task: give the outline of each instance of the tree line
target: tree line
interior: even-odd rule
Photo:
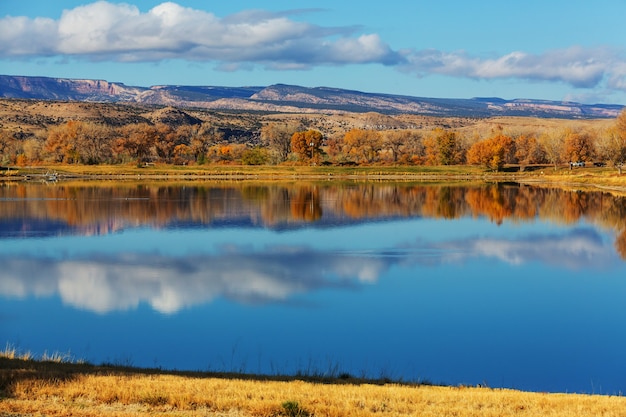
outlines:
[[[382,131],[370,129],[354,128],[342,134],[328,136],[317,130],[307,129],[301,122],[272,122],[264,124],[256,134],[258,141],[243,143],[228,141],[221,129],[209,123],[174,127],[166,124],[139,123],[119,127],[91,122],[73,121],[52,127],[26,139],[16,137],[6,130],[0,130],[0,164],[22,166],[46,163],[73,164],[135,164],[159,163],[181,165],[200,165],[209,163],[258,165],[269,164],[394,165],[480,165],[490,170],[498,171],[508,164],[518,164],[523,170],[527,165],[546,164],[554,165],[588,163],[607,164],[621,170],[626,158],[626,109],[615,120],[611,127],[600,130],[564,128],[545,128],[532,132],[508,132],[503,128],[496,128],[486,135],[469,135],[453,129],[437,128],[427,132],[419,130],[403,129]]]

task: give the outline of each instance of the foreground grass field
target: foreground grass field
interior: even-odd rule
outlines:
[[[0,416],[128,416],[139,417],[156,415],[189,417],[204,416],[319,416],[355,417],[376,416],[565,416],[597,416],[616,417],[626,415],[626,397],[592,395],[532,393],[511,390],[470,387],[447,387],[423,385],[406,385],[373,381],[363,381],[346,378],[332,381],[312,378],[308,380],[194,373],[172,373],[147,370],[68,363],[58,360],[37,361],[4,355],[0,359]]]

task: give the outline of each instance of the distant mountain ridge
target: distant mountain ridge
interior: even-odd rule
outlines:
[[[436,116],[479,117],[510,116],[522,116],[572,118],[615,118],[624,107],[620,105],[600,104],[591,105],[569,102],[527,99],[476,98],[464,99],[429,98],[387,94],[370,93],[327,87],[317,87],[313,88],[280,84],[265,87],[261,86],[236,87],[167,85],[146,87],[127,86],[122,83],[99,80],[0,75],[0,97],[6,98],[117,103],[122,102],[205,109],[286,112],[377,112],[387,114],[403,113]]]

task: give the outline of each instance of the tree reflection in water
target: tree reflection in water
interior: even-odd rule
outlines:
[[[466,217],[484,217],[498,224],[540,219],[560,224],[571,224],[583,220],[616,231],[615,249],[626,260],[626,202],[624,197],[601,191],[570,191],[554,188],[495,183],[468,186],[376,183],[268,183],[185,183],[181,184],[155,183],[101,183],[86,182],[50,186],[35,184],[5,184],[0,189],[0,221],[6,224],[0,231],[4,235],[29,231],[36,222],[53,223],[79,234],[103,234],[130,227],[145,226],[160,228],[180,224],[209,225],[222,222],[248,222],[260,227],[271,228],[300,227],[309,223],[351,224],[357,221],[374,221],[378,219],[423,217],[430,218],[455,219]]]

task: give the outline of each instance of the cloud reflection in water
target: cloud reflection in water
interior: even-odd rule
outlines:
[[[304,294],[324,289],[353,289],[365,284],[374,283],[392,266],[409,267],[419,266],[432,267],[447,263],[461,263],[476,259],[496,259],[511,265],[538,262],[573,269],[604,267],[615,255],[598,233],[590,229],[576,229],[560,235],[528,236],[518,239],[471,238],[462,240],[435,243],[421,242],[385,250],[362,252],[325,251],[301,247],[275,246],[255,251],[245,247],[231,246],[216,255],[194,255],[179,257],[155,254],[124,253],[64,259],[39,258],[34,256],[0,257],[3,267],[0,273],[0,294],[10,297],[45,296],[59,295],[63,302],[76,308],[102,313],[135,308],[142,303],[147,303],[156,311],[169,314],[191,306],[207,303],[220,297],[242,303],[264,303],[287,302],[297,294]]]

